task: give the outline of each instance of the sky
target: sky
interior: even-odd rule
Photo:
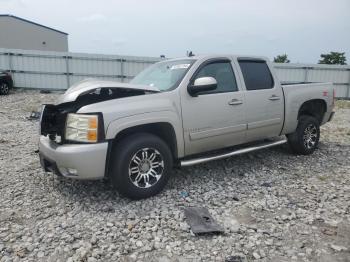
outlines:
[[[348,64],[350,60],[350,0],[142,0],[93,0],[0,0],[0,14],[11,14],[69,33],[69,50],[75,52],[146,56],[158,56],[175,57],[184,56],[187,50],[191,50],[196,54],[237,54],[266,56],[272,59],[276,55],[286,53],[292,62],[309,63],[317,63],[321,54],[333,51],[346,52]]]

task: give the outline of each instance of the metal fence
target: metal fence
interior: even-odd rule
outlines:
[[[7,70],[12,73],[16,87],[25,88],[52,89],[66,89],[76,82],[86,78],[98,78],[108,80],[115,80],[121,82],[127,82],[139,72],[148,66],[160,60],[160,58],[141,57],[131,56],[106,55],[88,54],[81,53],[59,52],[36,51],[28,50],[4,49],[0,48],[0,70]]]
[[[278,77],[281,81],[312,82],[331,82],[334,84],[336,91],[336,98],[350,98],[350,66],[331,65],[309,64],[287,64],[273,63],[276,70]]]
[[[103,55],[79,53],[63,52],[55,52],[24,50],[8,49],[0,49],[0,70],[7,70],[13,73],[15,87],[26,88],[51,89],[66,89],[76,82],[86,78],[97,78],[109,80],[114,80],[122,82],[127,82],[139,72],[148,66],[162,59],[161,58],[111,55]],[[336,87],[336,96],[339,98],[350,98],[350,66],[323,65],[313,64],[274,64],[278,76],[281,81],[314,82],[332,82]]]

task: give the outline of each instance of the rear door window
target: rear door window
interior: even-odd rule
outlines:
[[[247,90],[252,90],[271,89],[274,87],[274,83],[273,78],[269,69],[265,61],[257,60],[238,60],[243,76],[245,84]]]

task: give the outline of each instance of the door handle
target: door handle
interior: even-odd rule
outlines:
[[[273,101],[274,100],[280,100],[280,97],[276,95],[273,95],[268,99]]]
[[[238,99],[233,99],[227,103],[230,105],[239,105],[243,103],[243,101]]]

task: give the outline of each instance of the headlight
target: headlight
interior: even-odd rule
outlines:
[[[71,114],[68,114],[67,117],[66,124],[65,139],[71,141],[86,142],[93,143],[98,141],[98,115]]]

